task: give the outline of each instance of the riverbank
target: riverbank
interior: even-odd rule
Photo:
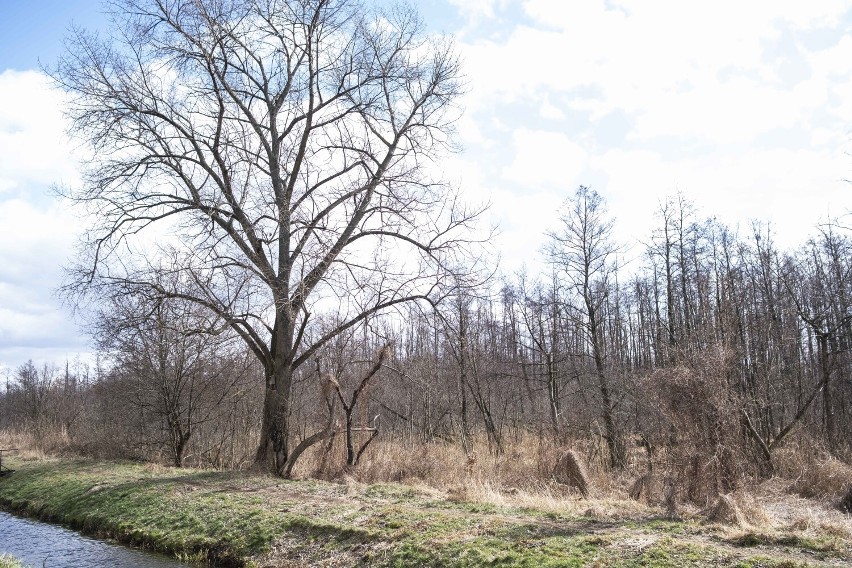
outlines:
[[[5,509],[56,522],[95,535],[163,552],[191,561],[209,560],[222,565],[267,567],[276,566],[696,566],[842,566],[852,561],[850,534],[840,529],[815,533],[808,527],[734,527],[691,520],[664,520],[658,510],[628,501],[588,501],[567,497],[537,504],[506,496],[500,504],[469,501],[464,494],[393,484],[370,485],[313,481],[289,481],[248,473],[184,470],[139,464],[57,460],[13,463],[17,473],[0,480],[0,504]]]
[[[9,555],[4,554],[0,554],[0,568],[24,568],[23,564],[17,559]]]

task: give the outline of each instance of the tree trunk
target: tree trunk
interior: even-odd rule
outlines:
[[[275,380],[268,378],[265,392],[264,407],[259,446],[255,458],[255,466],[281,476],[285,476],[285,468],[289,455],[289,413],[290,391],[292,380],[292,371],[285,367],[275,374]]]
[[[821,375],[821,381],[823,385],[823,411],[825,435],[829,448],[833,451],[835,448],[834,424],[833,415],[831,386],[830,381],[831,371],[828,353],[828,333],[819,333],[817,336],[819,356],[819,364]]]
[[[598,323],[595,310],[590,298],[587,297],[587,306],[589,310],[589,322],[592,339],[593,356],[602,400],[602,417],[604,422],[605,436],[609,453],[611,468],[618,470],[623,469],[625,464],[624,455],[624,445],[614,417],[614,409],[611,392],[607,378],[600,341]]]

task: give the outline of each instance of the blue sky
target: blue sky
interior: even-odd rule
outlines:
[[[73,24],[96,30],[106,24],[99,0],[0,0],[0,70],[11,68],[19,70],[37,69],[40,63],[49,65],[60,53],[66,30]]]
[[[466,111],[458,126],[462,150],[443,165],[473,201],[491,200],[491,219],[503,229],[496,243],[507,273],[526,266],[534,273],[545,227],[555,224],[560,204],[579,184],[590,185],[606,198],[628,253],[638,257],[654,223],[654,212],[661,199],[679,190],[696,204],[700,215],[715,215],[746,233],[751,220],[771,221],[778,241],[785,246],[797,246],[827,215],[842,215],[852,207],[852,155],[852,13],[846,0],[774,0],[695,2],[664,0],[422,0],[415,3],[431,31],[452,34],[464,61],[469,91],[463,102]],[[0,375],[29,358],[59,360],[87,350],[84,338],[53,295],[80,224],[49,192],[51,184],[77,182],[74,144],[63,136],[62,97],[38,70],[39,61],[49,67],[62,48],[62,37],[72,22],[92,29],[106,25],[97,0],[54,2],[0,0]]]

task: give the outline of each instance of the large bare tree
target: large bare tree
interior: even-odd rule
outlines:
[[[68,194],[88,206],[94,220],[67,291],[89,294],[105,285],[151,296],[183,298],[213,311],[243,339],[264,366],[266,380],[265,403],[257,462],[281,474],[292,469],[291,389],[295,372],[335,335],[374,315],[413,301],[435,301],[453,267],[462,266],[471,243],[469,229],[478,211],[462,206],[454,189],[435,179],[436,162],[451,146],[461,84],[459,63],[449,42],[424,35],[416,14],[406,6],[377,11],[357,0],[118,0],[110,4],[114,24],[108,38],[75,30],[53,76],[69,95],[73,134],[89,144],[92,154],[82,187]],[[311,313],[336,312],[340,324],[322,332],[310,329]]]

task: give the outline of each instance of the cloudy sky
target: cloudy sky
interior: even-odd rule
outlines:
[[[581,183],[603,194],[617,222],[619,238],[629,246],[647,238],[659,200],[679,190],[695,203],[702,215],[714,215],[745,231],[753,219],[771,222],[778,240],[787,247],[801,243],[820,220],[852,210],[852,144],[852,11],[846,1],[798,0],[689,2],[653,0],[421,0],[416,3],[431,31],[454,35],[464,62],[469,90],[459,131],[463,149],[446,167],[473,200],[491,200],[493,220],[503,228],[497,244],[506,271],[535,267],[544,228],[554,225],[560,203]],[[39,70],[39,64],[50,66],[62,48],[62,37],[71,22],[94,29],[104,26],[99,0],[0,0],[0,377],[27,359],[60,361],[87,350],[86,341],[54,295],[79,227],[72,213],[49,192],[52,184],[77,182],[73,144],[63,136],[62,99]]]

